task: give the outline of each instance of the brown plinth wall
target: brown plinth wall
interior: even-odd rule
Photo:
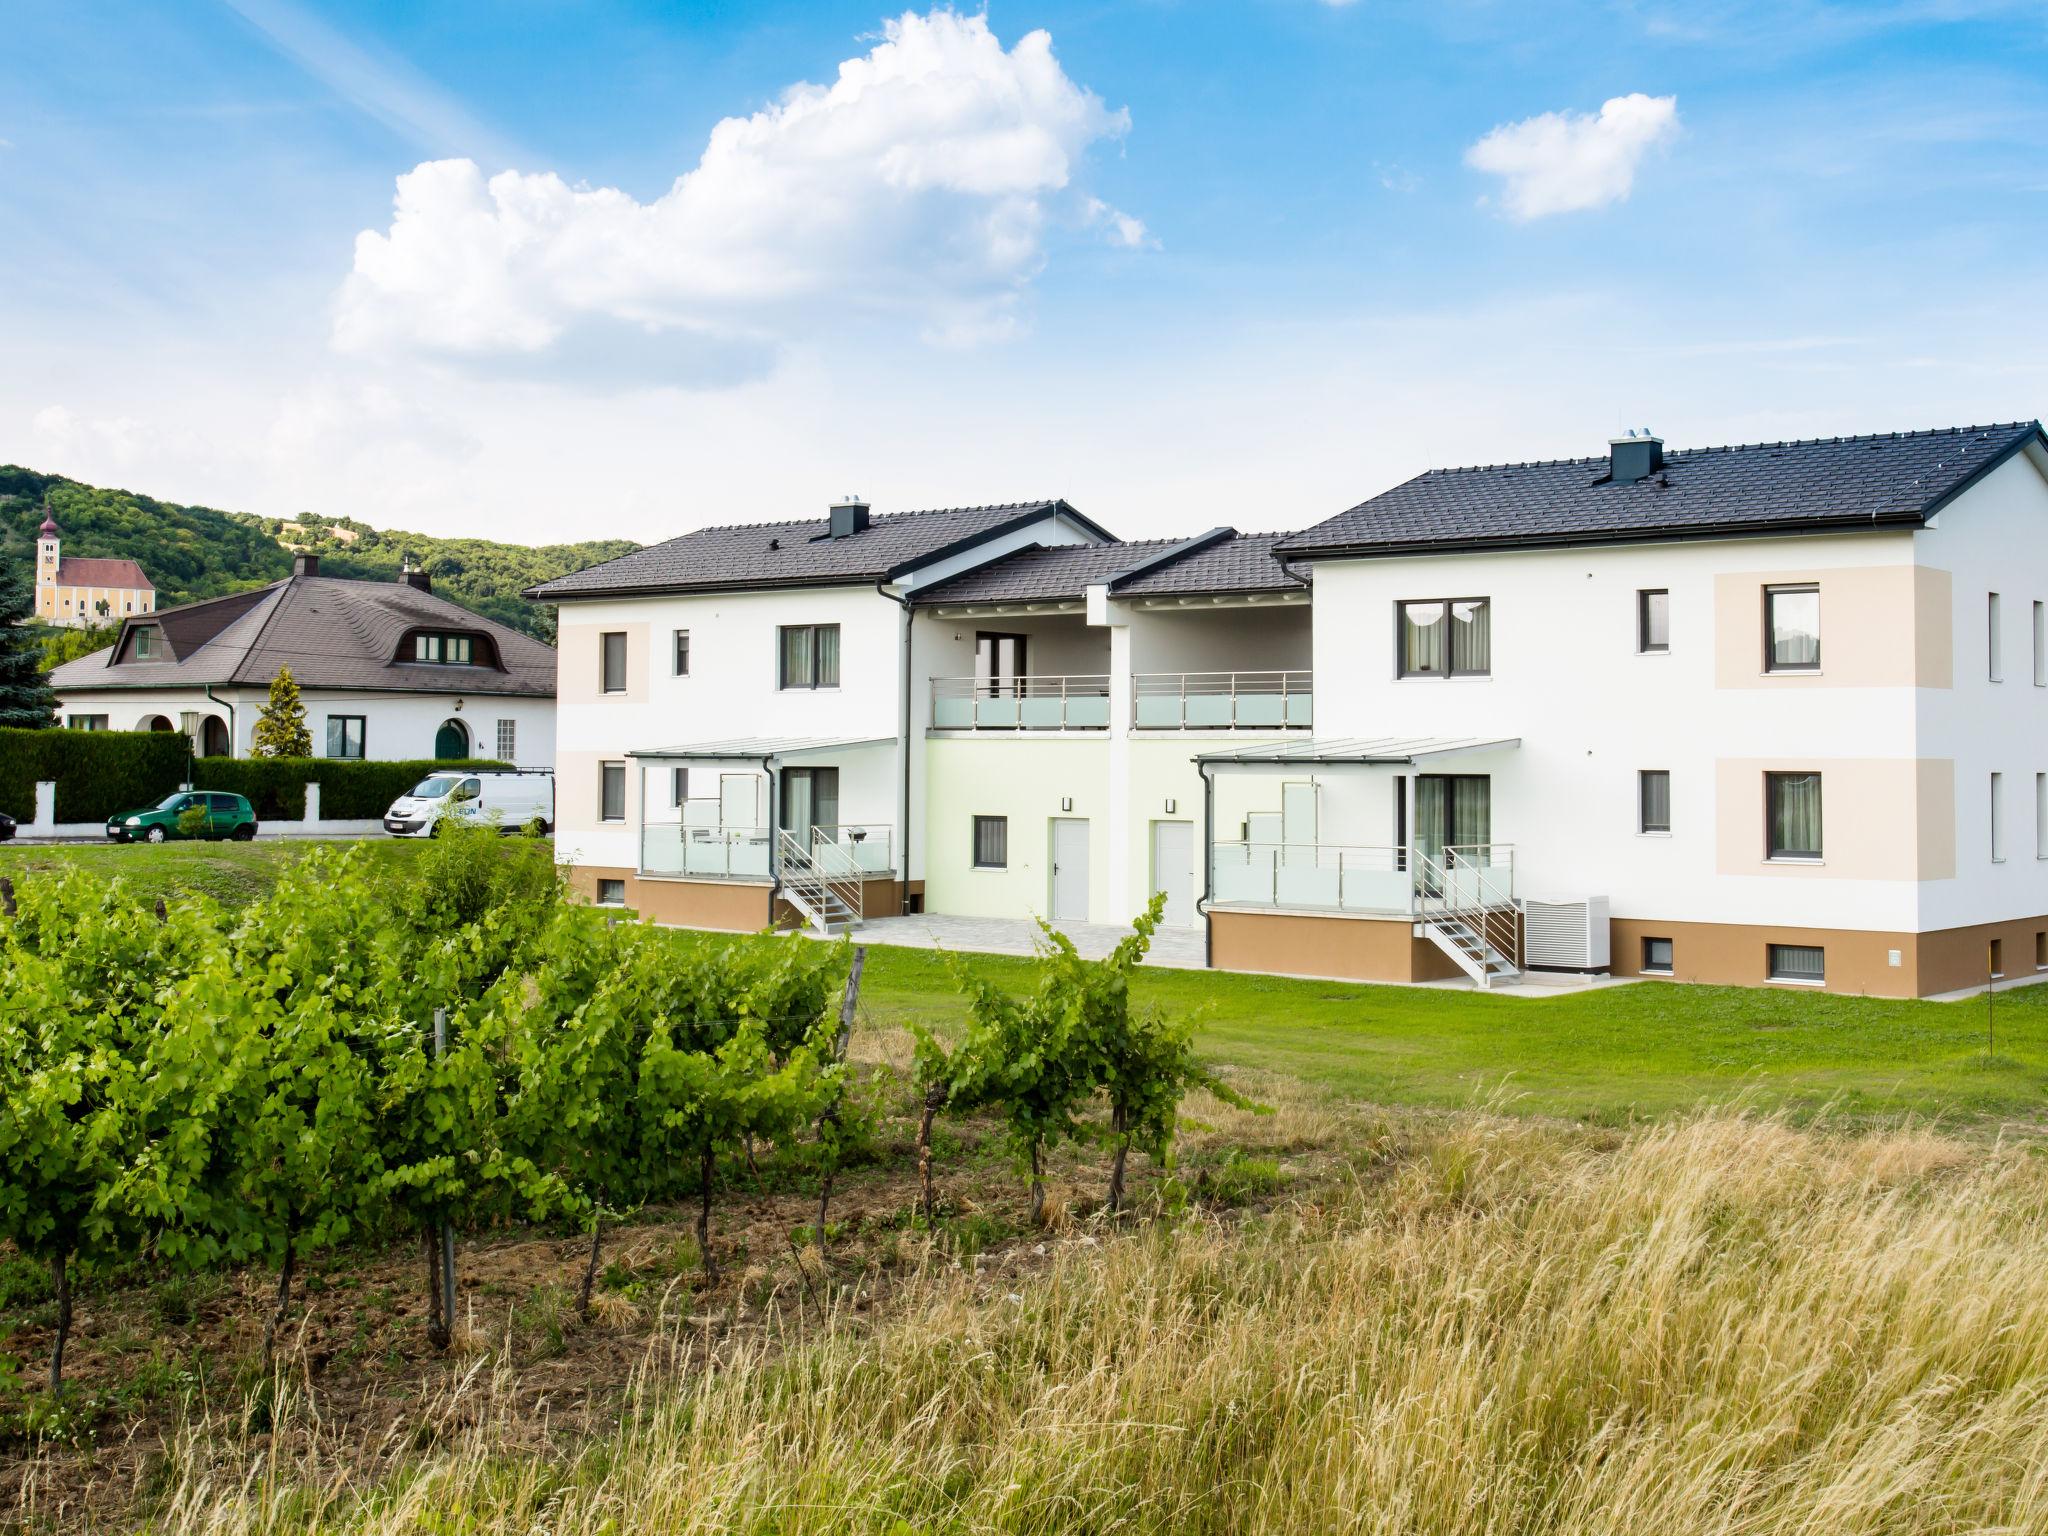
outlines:
[[[626,905],[650,921],[664,925],[734,932],[757,932],[776,924],[795,924],[798,914],[779,898],[771,903],[768,883],[725,883],[640,877],[632,869],[574,865],[567,870],[571,887],[586,899],[594,900],[599,879],[619,879],[625,883]],[[864,913],[870,917],[897,916],[901,910],[905,886],[892,878],[863,882]],[[921,893],[923,882],[911,882],[909,890]]]
[[[1463,974],[1434,944],[1413,934],[1413,920],[1215,909],[1209,915],[1212,968],[1369,981],[1406,982],[1445,979]]]
[[[1772,943],[1820,946],[1825,952],[1826,986],[1814,990],[1869,996],[1921,997],[1981,986],[1987,981],[1990,940],[2002,940],[2002,975],[2008,980],[2036,975],[2037,945],[2048,943],[2048,915],[1925,933],[1910,933],[1615,919],[1610,926],[1611,975],[1641,976],[1642,941],[1647,937],[1669,938],[1675,947],[1672,980],[1744,986],[1787,985],[1768,981],[1767,947]],[[1222,909],[1209,913],[1211,962],[1215,969],[1372,981],[1404,982],[1443,979],[1461,974],[1447,956],[1400,919]]]
[[[2013,979],[2036,974],[2036,936],[2048,932],[2048,915],[1925,933],[1813,929],[1727,924],[1673,923],[1639,919],[1614,919],[1611,924],[1611,971],[1616,976],[1641,976],[1642,940],[1648,936],[1673,940],[1674,964],[1671,979],[1733,985],[1767,985],[1767,946],[1773,943],[1815,945],[1825,949],[1826,990],[1854,995],[1921,997],[1983,985],[1987,981],[1990,940],[2002,940],[2004,978]],[[1898,950],[1900,963],[1892,966],[1889,952]]]

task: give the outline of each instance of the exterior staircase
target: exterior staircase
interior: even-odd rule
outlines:
[[[1440,863],[1417,849],[1416,932],[1429,940],[1481,988],[1519,978],[1524,911],[1513,893],[1512,858],[1503,866],[1495,862],[1499,855],[1490,850],[1464,850],[1446,847]]]
[[[863,884],[860,872],[837,844],[807,843],[786,830],[777,831],[778,872],[781,897],[802,917],[806,925],[822,936],[859,926],[864,921]]]

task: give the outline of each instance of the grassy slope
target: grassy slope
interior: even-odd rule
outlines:
[[[1997,1001],[1998,1053],[1986,1059],[1984,1003],[1898,1002],[1769,990],[1642,985],[1537,1000],[1492,998],[1461,992],[1159,970],[1141,974],[1140,996],[1169,1010],[1201,1013],[1201,1046],[1227,1062],[1282,1074],[1349,1098],[1439,1107],[1499,1099],[1516,1110],[1613,1122],[1746,1095],[1757,1104],[1806,1112],[1828,1103],[1853,1116],[1916,1113],[1950,1122],[2039,1118],[2048,1088],[2048,985],[2003,995]],[[0,849],[0,874],[53,868],[67,862],[135,880],[150,896],[197,888],[226,901],[244,900],[264,887],[302,845],[187,845],[152,848]],[[865,1004],[876,1019],[953,1029],[965,1012],[941,954],[878,946],[865,976]],[[1023,988],[1030,961],[975,955],[966,964]],[[380,862],[410,857],[412,846],[379,840],[368,845]]]
[[[222,842],[173,842],[160,845],[36,846],[0,844],[0,873],[17,881],[70,868],[82,869],[102,878],[122,878],[147,899],[197,893],[236,907],[268,892],[286,866],[319,844],[309,839],[238,844]],[[371,858],[381,867],[393,866],[416,855],[419,843],[394,839],[366,843]]]

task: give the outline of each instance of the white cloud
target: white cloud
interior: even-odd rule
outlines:
[[[1098,198],[1087,199],[1085,210],[1089,223],[1105,225],[1106,237],[1111,244],[1126,249],[1138,249],[1157,245],[1142,221],[1117,209]]]
[[[1496,127],[1466,151],[1466,164],[1504,179],[1503,203],[1512,216],[1526,220],[1557,213],[1592,209],[1629,198],[1638,165],[1650,150],[1668,142],[1679,131],[1675,96],[1655,97],[1636,93],[1607,100],[1596,115],[1556,111]]]
[[[1125,133],[1129,120],[1064,74],[1042,29],[1005,50],[983,18],[940,9],[893,19],[869,54],[843,62],[833,85],[795,84],[769,109],[717,123],[698,164],[651,203],[614,188],[574,187],[553,173],[484,173],[469,159],[429,162],[398,178],[395,214],[388,230],[362,232],[338,305],[333,339],[344,352],[418,351],[460,358],[541,357],[574,350],[574,333],[593,328],[675,341],[681,370],[708,348],[729,374],[734,347],[770,354],[781,339],[857,311],[908,315],[928,338],[952,343],[1002,333],[1014,325],[1018,297],[1044,261],[1046,224],[1091,143]],[[1089,199],[1077,211],[1120,246],[1144,243],[1143,223]]]

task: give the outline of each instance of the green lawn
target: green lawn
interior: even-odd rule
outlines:
[[[1141,973],[1138,997],[1171,1010],[1199,1013],[1201,1046],[1223,1062],[1284,1074],[1352,1099],[1454,1107],[1489,1099],[1522,1111],[1612,1122],[1740,1097],[1805,1115],[1829,1105],[1852,1119],[1913,1114],[1951,1125],[2043,1121],[2048,1104],[2048,984],[2000,995],[1996,1002],[1997,1055],[1986,1057],[1986,1003],[1895,1002],[1800,992],[1644,984],[1535,999],[1506,999],[1463,992],[1161,970]],[[126,878],[147,898],[196,889],[232,904],[257,896],[309,843],[258,843],[34,849],[0,846],[0,873],[20,878],[68,864]],[[867,1013],[882,1022],[923,1021],[949,1033],[964,1016],[945,958],[933,952],[876,946],[863,985]],[[1029,960],[973,955],[966,963],[1019,988],[1029,985]],[[418,852],[415,843],[375,839],[364,844],[377,868],[392,869]]]

